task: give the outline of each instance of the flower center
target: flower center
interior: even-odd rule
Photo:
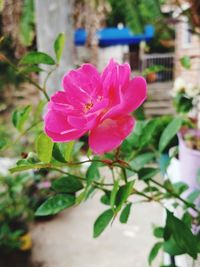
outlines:
[[[84,107],[84,111],[85,113],[89,111],[93,106],[94,104],[91,102],[89,102],[85,104]]]

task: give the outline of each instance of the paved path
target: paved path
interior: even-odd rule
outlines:
[[[99,195],[98,195],[77,207],[65,211],[51,221],[37,223],[32,232],[35,245],[33,249],[33,257],[35,261],[43,263],[41,267],[148,267],[147,256],[154,241],[152,234],[152,224],[158,224],[162,222],[162,209],[156,204],[151,203],[145,204],[138,204],[132,207],[132,212],[127,225],[122,225],[116,220],[112,227],[108,228],[98,239],[92,239],[92,227],[93,223],[99,214],[107,208],[104,204],[99,203]],[[154,266],[159,267],[160,260]]]

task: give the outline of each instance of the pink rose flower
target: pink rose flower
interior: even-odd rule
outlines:
[[[81,68],[71,71],[64,76],[62,84],[65,91],[59,91],[52,96],[48,106],[48,111],[44,118],[45,124],[45,132],[55,142],[65,142],[77,139],[89,131],[89,145],[94,153],[101,154],[110,151],[118,147],[122,142],[131,132],[134,126],[135,120],[129,113],[135,110],[143,103],[146,98],[146,82],[144,78],[140,77],[136,77],[131,80],[130,77],[131,70],[129,64],[119,64],[111,60],[100,75],[95,67],[90,64],[84,64]]]

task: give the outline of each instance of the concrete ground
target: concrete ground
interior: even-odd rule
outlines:
[[[99,202],[100,194],[77,207],[66,210],[52,220],[47,222],[38,222],[33,228],[32,232],[34,244],[33,253],[33,258],[35,262],[40,262],[42,267],[148,267],[147,259],[148,254],[155,241],[152,235],[152,224],[162,224],[162,210],[158,204],[150,203],[136,204],[132,206],[132,211],[128,223],[124,225],[120,224],[117,219],[113,224],[112,227],[108,227],[104,233],[97,239],[92,239],[92,227],[95,220],[101,212],[108,208]],[[161,258],[160,256],[153,266],[160,267]]]

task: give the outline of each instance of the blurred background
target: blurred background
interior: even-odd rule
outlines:
[[[147,257],[154,241],[152,234],[152,226],[163,222],[163,212],[161,207],[156,204],[149,203],[135,206],[127,225],[122,225],[116,222],[100,238],[93,240],[92,235],[92,225],[97,216],[102,210],[102,205],[98,202],[99,194],[95,195],[92,200],[70,209],[57,216],[40,219],[34,218],[34,211],[39,206],[49,193],[50,181],[55,177],[48,176],[45,170],[22,174],[13,180],[8,170],[15,162],[20,154],[22,159],[26,157],[35,137],[35,133],[41,130],[42,124],[38,124],[37,120],[44,106],[40,92],[36,90],[34,84],[27,82],[21,69],[16,70],[13,66],[29,51],[41,51],[53,56],[53,43],[59,33],[63,32],[66,37],[64,52],[58,68],[52,74],[46,83],[47,93],[50,95],[61,88],[61,79],[66,72],[87,62],[94,64],[101,72],[112,57],[119,63],[129,62],[132,72],[132,76],[142,75],[146,78],[148,85],[148,99],[137,115],[139,120],[161,116],[174,116],[177,112],[177,107],[182,109],[182,99],[177,98],[176,92],[186,84],[190,84],[190,88],[200,85],[200,0],[57,0],[0,0],[0,148],[5,148],[8,139],[15,140],[14,144],[0,152],[0,254],[4,255],[0,261],[0,267],[14,266],[39,267],[108,267],[112,266],[121,267],[148,267]],[[29,106],[30,102],[35,112],[35,126],[27,141],[26,136],[21,136],[19,141],[16,131],[12,124],[11,114],[18,106],[27,108],[23,111],[26,117],[31,117]],[[44,84],[47,75],[38,68],[27,72],[31,80]],[[153,266],[160,266],[162,255],[159,256]],[[13,252],[10,258],[5,256],[5,251]],[[191,115],[195,114],[199,115],[199,110],[192,110]],[[19,241],[19,237],[24,240],[23,247]],[[25,252],[18,255],[19,250]],[[189,267],[186,262],[182,266]],[[188,103],[184,102],[184,108]]]

